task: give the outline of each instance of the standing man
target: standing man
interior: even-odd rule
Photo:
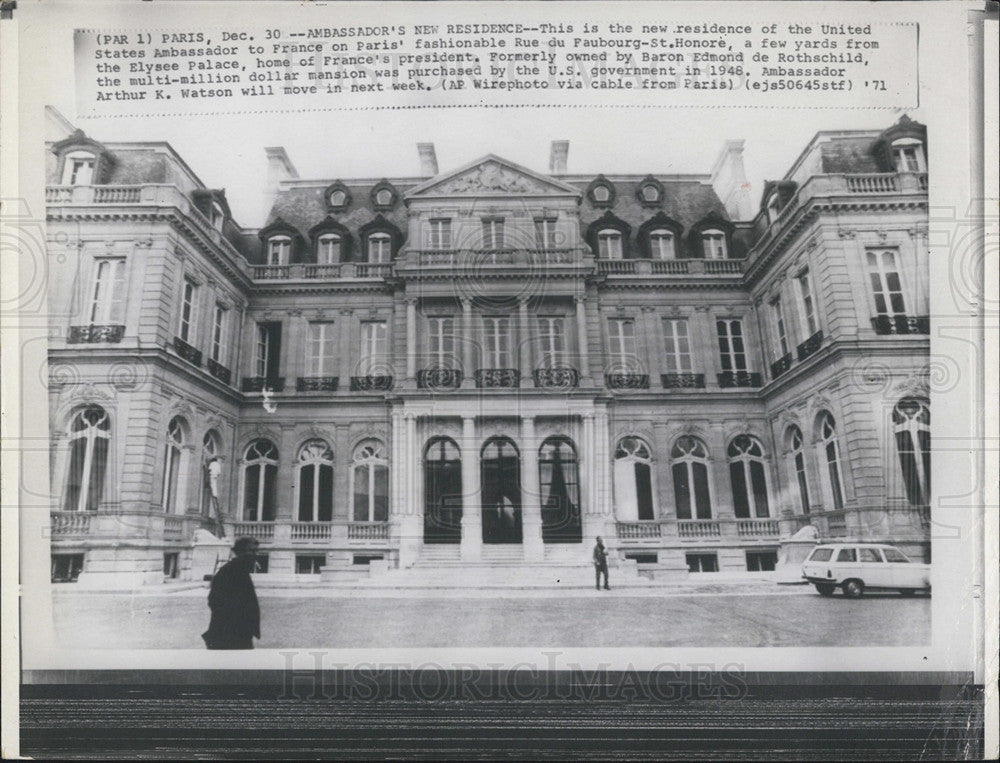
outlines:
[[[602,540],[598,535],[593,552],[593,560],[595,567],[596,589],[601,590],[600,581],[602,573],[604,578],[604,589],[609,591],[608,576],[607,553]]]
[[[255,538],[241,537],[235,541],[233,548],[234,558],[221,567],[212,579],[208,601],[211,612],[210,628],[202,635],[208,649],[253,649],[253,637],[260,638],[260,618],[259,605],[250,575],[255,566],[258,542]]]

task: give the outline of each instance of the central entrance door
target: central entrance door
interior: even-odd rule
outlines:
[[[498,437],[488,441],[481,451],[481,482],[483,537],[484,544],[509,544],[522,542],[521,496],[520,479],[520,457],[516,446],[508,438]]]
[[[461,539],[462,495],[462,481],[460,451],[454,441],[444,437],[432,440],[427,447],[424,459],[424,542],[431,544],[459,544]]]

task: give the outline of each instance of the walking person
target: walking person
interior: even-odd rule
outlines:
[[[609,590],[608,576],[607,553],[602,540],[598,535],[593,552],[593,562],[595,566],[596,587],[599,591],[601,587],[600,582],[602,574],[604,579],[604,589]]]
[[[234,558],[221,567],[213,577],[208,598],[208,604],[211,610],[210,628],[202,635],[208,649],[253,649],[253,637],[260,638],[260,614],[258,601],[250,574],[254,569],[259,542],[254,538],[242,537],[235,541],[233,548]]]

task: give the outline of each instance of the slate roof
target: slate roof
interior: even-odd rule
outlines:
[[[885,167],[875,151],[877,139],[869,136],[862,137],[840,137],[821,143],[819,147],[821,152],[822,170],[823,174],[852,173],[875,173],[892,171],[891,167]]]

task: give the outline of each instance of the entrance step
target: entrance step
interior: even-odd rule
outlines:
[[[484,544],[482,548],[482,553],[481,557],[484,562],[498,562],[523,563],[524,559],[524,547],[519,544],[506,544],[500,545]]]
[[[443,562],[456,562],[460,561],[460,546],[457,544],[426,544],[422,547],[417,564],[421,565],[432,564]]]
[[[354,585],[367,588],[424,589],[510,589],[557,588],[577,589],[594,588],[595,579],[593,564],[563,564],[551,562],[448,562],[432,563],[425,561],[408,569],[392,569]],[[649,587],[654,585],[652,581],[638,575],[634,564],[611,567],[609,576],[611,588]]]

